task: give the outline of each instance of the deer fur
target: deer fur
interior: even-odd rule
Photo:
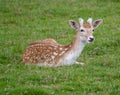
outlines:
[[[79,18],[79,24],[77,23],[73,20],[69,20],[69,23],[73,29],[74,28],[77,32],[75,38],[71,43],[67,45],[63,45],[59,44],[53,39],[51,39],[51,38],[39,41],[35,41],[35,42],[29,44],[29,45],[25,51],[22,58],[23,63],[30,64],[35,64],[41,66],[58,66],[65,65],[78,64],[82,64],[78,62],[76,62],[77,59],[80,55],[82,51],[87,43],[92,43],[94,40],[93,33],[94,29],[98,27],[101,24],[102,20],[102,19],[97,20],[93,22],[91,17],[87,21],[87,23],[84,23],[84,20],[81,18]]]

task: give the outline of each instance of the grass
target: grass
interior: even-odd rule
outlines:
[[[0,0],[0,95],[119,95],[120,91],[120,31],[120,19],[119,21],[120,15],[120,0],[13,0]],[[69,27],[68,21],[69,19],[78,20],[79,16],[87,20],[89,16],[95,19],[99,19],[99,18],[103,19],[102,25],[95,31],[94,35],[96,39],[94,43],[86,46],[78,60],[87,64],[84,66],[75,65],[69,66],[64,66],[55,68],[39,67],[31,65],[25,65],[21,64],[21,57],[25,49],[30,42],[47,38],[53,38],[57,40],[60,44],[66,44],[70,43],[73,39],[75,34],[74,30]]]

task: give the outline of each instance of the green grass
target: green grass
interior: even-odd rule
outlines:
[[[0,95],[119,95],[120,93],[120,1],[118,0],[0,0]],[[55,68],[39,67],[31,65],[27,65],[21,64],[21,57],[25,49],[30,42],[47,38],[52,38],[56,39],[59,43],[63,44],[67,44],[71,42],[75,35],[75,30],[71,29],[68,23],[68,20],[72,19],[77,21],[80,16],[86,20],[91,16],[94,20],[99,18],[103,19],[103,23],[100,26],[95,32],[94,35],[96,39],[94,43],[86,46],[78,60],[79,61],[86,63],[85,66],[74,65],[70,66],[64,66]]]

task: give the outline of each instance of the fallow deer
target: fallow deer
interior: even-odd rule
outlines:
[[[54,39],[47,39],[39,41],[34,42],[30,44],[29,45],[25,51],[23,55],[22,62],[28,64],[26,63],[35,64],[41,66],[57,66],[64,65],[79,64],[83,64],[75,61],[80,55],[84,47],[87,43],[92,43],[94,40],[93,33],[95,28],[96,28],[101,24],[102,20],[103,19],[99,19],[93,22],[91,17],[87,21],[87,23],[84,23],[84,20],[81,18],[79,18],[79,24],[78,24],[73,20],[69,20],[69,23],[73,29],[74,28],[77,32],[75,38],[70,44],[66,45],[61,45],[57,43]]]

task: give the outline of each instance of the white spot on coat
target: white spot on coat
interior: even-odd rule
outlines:
[[[59,55],[60,56],[64,54],[65,52],[66,51],[62,51]]]
[[[59,54],[55,52],[53,52],[53,56],[54,54],[55,56]]]
[[[51,56],[51,57],[54,61],[55,56]]]
[[[59,48],[61,50],[64,48]]]

